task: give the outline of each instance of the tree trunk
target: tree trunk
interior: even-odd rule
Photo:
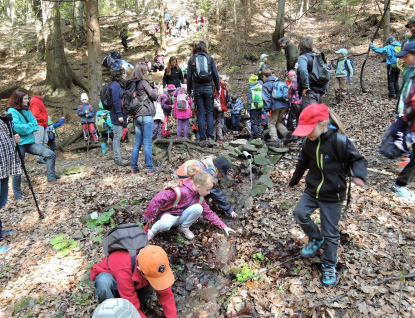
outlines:
[[[86,22],[87,36],[88,58],[88,69],[89,91],[89,99],[92,105],[98,105],[100,101],[100,92],[102,84],[101,59],[100,27],[98,19],[99,15],[98,2],[97,0],[85,0],[86,10]]]
[[[383,40],[385,43],[386,39],[390,36],[390,8],[389,1],[384,1],[384,9],[385,13],[384,18],[384,27]]]
[[[279,51],[281,49],[279,43],[278,45],[278,40],[282,37],[284,36],[284,24],[285,18],[284,20],[285,10],[285,0],[278,0],[278,8],[276,22],[275,29],[272,35],[272,39],[273,47],[274,49]]]
[[[44,25],[46,61],[46,79],[45,83],[48,91],[53,92],[57,90],[66,90],[74,88],[74,84],[79,86],[88,91],[87,87],[74,73],[69,66],[64,51],[64,46],[62,38],[60,22],[60,15],[59,6],[60,2],[56,1],[52,2],[48,1],[42,1],[42,10]]]
[[[301,18],[303,14],[304,6],[304,4],[306,0],[300,0],[301,4],[299,13],[299,17],[301,17],[297,20],[296,24],[299,25],[301,22]]]
[[[164,14],[164,9],[163,0],[158,0],[159,17],[160,33],[160,48],[164,50],[168,49],[167,48],[166,43],[166,38],[165,34],[166,30],[165,31]],[[158,47],[157,50],[159,49]]]
[[[79,1],[78,3],[77,1],[76,14],[76,30],[78,31],[83,30],[83,25],[84,9],[85,6],[83,1]]]
[[[12,35],[13,33],[11,45],[12,52],[12,56],[15,56],[15,45],[16,47],[15,39],[17,35],[16,22],[16,5],[15,0],[9,0],[9,16],[11,20],[12,26]]]
[[[45,40],[44,35],[43,22],[41,6],[41,1],[39,0],[33,0],[32,3],[32,8],[35,15],[35,24],[36,32],[37,40],[36,38],[37,44],[36,43],[39,59],[44,62],[45,57]]]

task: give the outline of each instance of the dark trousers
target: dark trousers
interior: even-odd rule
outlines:
[[[239,114],[231,114],[232,128],[233,131],[239,131],[240,129],[240,121],[241,115]]]
[[[213,140],[214,138],[213,132],[214,128],[213,110],[213,106],[214,92],[213,87],[209,86],[198,86],[194,88],[194,100],[196,104],[197,109],[198,125],[198,131],[200,140],[204,140],[209,139]]]
[[[324,237],[324,242],[323,246],[324,250],[321,260],[322,264],[329,266],[335,266],[337,261],[337,249],[339,244],[340,234],[338,229],[338,225],[340,218],[343,201],[334,202],[330,202],[319,200],[307,193],[304,193],[294,211],[294,216],[296,221],[301,227],[310,240],[314,239],[321,241]],[[309,216],[318,208],[320,209],[321,233],[318,227]]]
[[[406,186],[415,179],[415,161],[414,156],[415,158],[415,144],[412,144],[412,154],[410,160],[410,161],[400,173],[397,178],[396,183],[398,186]]]
[[[128,49],[127,38],[128,37],[125,37],[121,39],[121,42],[124,48],[127,49]]]
[[[261,137],[262,133],[262,115],[263,109],[253,109],[251,110],[250,111],[251,131],[253,139],[254,138],[258,138]]]
[[[393,68],[392,66],[388,65],[387,66],[387,71],[388,91],[388,97],[390,98],[394,98],[399,92],[399,81],[400,69],[398,68]]]

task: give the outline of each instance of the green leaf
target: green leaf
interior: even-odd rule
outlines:
[[[57,257],[60,258],[62,258],[66,256],[70,253],[70,250],[66,248],[62,250],[57,253]]]
[[[95,237],[94,238],[93,240],[97,242],[101,242],[102,240],[103,235],[101,235],[103,234],[99,235]]]
[[[75,242],[73,242],[69,244],[69,248],[72,248],[70,249],[77,247],[77,243]]]
[[[114,208],[110,208],[108,212],[111,217],[115,212],[115,209]]]
[[[50,240],[49,243],[53,245],[54,245],[59,242],[66,237],[66,234],[60,234]]]
[[[53,245],[56,250],[60,250],[64,248],[68,245],[68,241],[66,240],[62,242],[60,242],[58,243]]]
[[[99,216],[97,220],[97,223],[103,224],[108,222],[110,218],[111,214],[108,213],[110,212],[105,212]]]
[[[121,200],[120,203],[121,205],[125,206],[127,203],[127,201],[125,200]]]
[[[144,201],[141,199],[139,200],[133,200],[131,203],[131,205],[138,205],[142,203]]]
[[[299,273],[300,270],[298,268],[294,268],[294,272],[297,273]]]
[[[104,229],[105,228],[101,226],[97,226],[99,227],[96,227],[96,231],[98,232],[102,232]]]
[[[88,228],[90,229],[94,229],[97,225],[97,220],[95,219],[90,219],[92,220],[88,220],[87,225]]]

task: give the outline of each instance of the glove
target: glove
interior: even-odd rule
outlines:
[[[231,233],[235,233],[235,230],[232,229],[228,227],[224,228],[225,233],[228,237],[229,235],[230,231]]]
[[[237,213],[234,211],[233,210],[230,214],[231,217],[235,219],[236,217],[237,219]]]

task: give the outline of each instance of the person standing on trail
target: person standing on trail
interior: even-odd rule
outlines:
[[[337,59],[333,62],[332,66],[335,72],[335,82],[334,86],[335,94],[335,104],[341,104],[345,98],[347,94],[347,88],[348,74],[350,74],[350,78],[354,77],[353,76],[353,68],[348,58],[347,59],[348,53],[348,49],[342,48],[334,53],[338,54],[337,55]]]
[[[193,99],[196,103],[198,123],[198,132],[200,140],[200,146],[204,147],[205,146],[214,147],[214,125],[213,110],[214,90],[220,91],[219,76],[214,60],[208,53],[206,43],[202,41],[198,41],[194,43],[192,55],[188,61],[187,88],[187,92],[190,98],[193,90]]]
[[[304,109],[299,118],[299,123],[293,134],[300,137],[305,137],[295,170],[291,179],[287,185],[288,192],[293,187],[298,184],[306,170],[309,169],[306,179],[306,190],[294,210],[294,217],[309,239],[308,243],[301,251],[301,255],[306,258],[312,258],[320,248],[325,249],[321,258],[322,266],[322,283],[327,286],[336,285],[337,278],[336,274],[337,250],[339,243],[340,235],[338,227],[343,203],[346,197],[347,184],[346,178],[351,168],[354,183],[359,186],[364,187],[367,173],[366,169],[367,161],[359,153],[354,143],[345,136],[338,133],[344,133],[342,125],[335,114],[330,112],[326,105],[318,104],[311,104]],[[320,209],[321,231],[310,216],[318,207]]]
[[[402,49],[404,48],[407,43],[414,42],[415,40],[415,16],[409,20],[405,26],[411,33],[411,35],[403,40],[402,45]]]
[[[136,266],[132,269],[132,260],[128,250],[121,250],[112,252],[109,256],[104,258],[99,264],[92,265],[90,271],[91,281],[94,281],[96,295],[100,304],[104,303],[107,299],[120,298],[128,300],[143,318],[147,317],[144,313],[146,300],[149,299],[155,289],[159,303],[163,308],[165,318],[177,318],[177,312],[172,286],[175,280],[169,262],[166,252],[160,246],[148,245],[139,251],[136,260]]]
[[[40,145],[44,145],[44,146],[48,143],[48,139],[46,131],[48,124],[48,114],[45,106],[43,102],[45,95],[45,88],[42,86],[37,86],[33,88],[33,96],[31,100],[30,99],[30,104],[29,109],[33,115],[36,119],[38,124],[38,130],[34,133],[35,143]],[[46,162],[43,157],[37,156],[36,159],[38,164],[45,164]]]
[[[183,74],[180,68],[179,68],[177,59],[175,56],[171,56],[169,60],[163,76],[163,89],[165,89],[169,84],[173,84],[176,88],[180,88],[182,83],[184,85],[184,81]]]
[[[298,59],[298,50],[296,45],[290,42],[290,40],[284,37],[283,37],[278,40],[279,46],[283,49],[284,49],[286,60],[287,72],[294,70]]]
[[[386,53],[387,57],[386,58],[387,77],[388,85],[388,95],[389,99],[396,99],[399,92],[399,80],[400,70],[397,63],[396,53],[401,50],[401,44],[392,36],[387,39],[383,48],[379,48],[373,45],[373,43],[369,46],[373,51],[379,54]]]

